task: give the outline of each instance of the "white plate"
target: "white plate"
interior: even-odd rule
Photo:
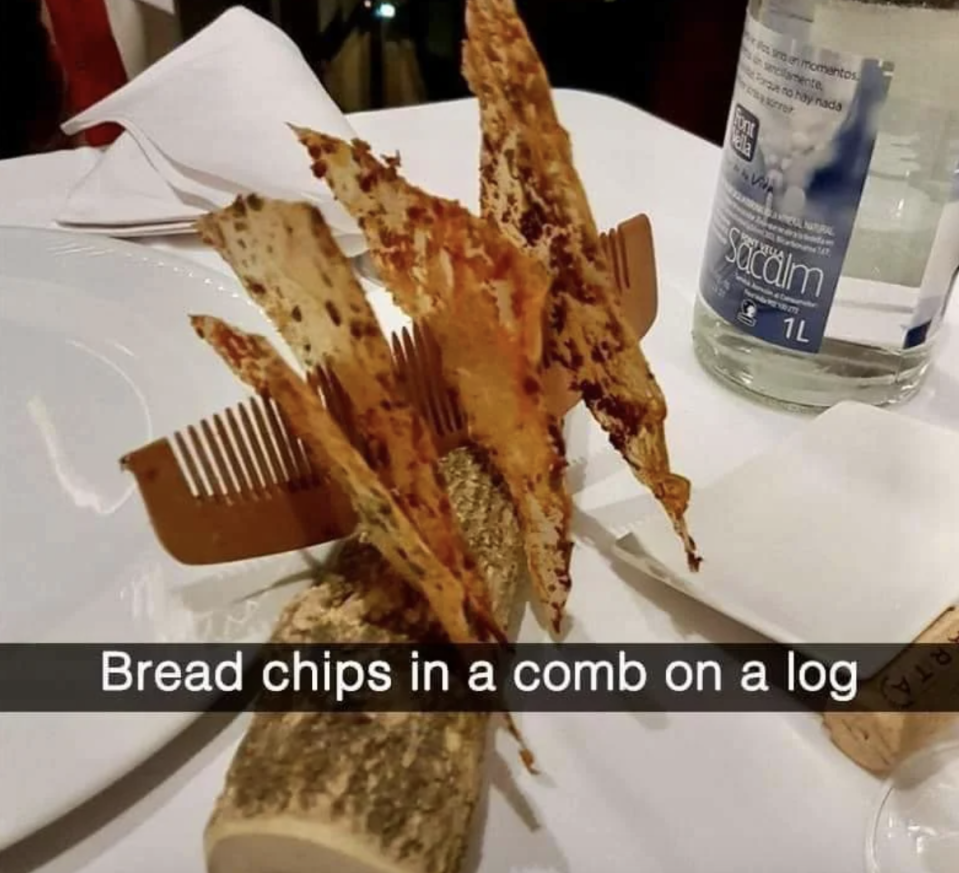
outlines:
[[[661,512],[652,513],[616,544],[615,552],[628,563],[737,620],[774,641],[828,657],[819,645],[877,643],[904,646],[913,640],[959,596],[959,435],[898,414],[855,403],[842,403],[819,416],[795,436],[694,495],[687,518],[704,560],[699,573],[690,573],[672,528]],[[884,666],[861,662],[864,675]]]
[[[183,567],[165,554],[155,540],[131,476],[119,470],[121,455],[246,396],[243,388],[211,350],[191,332],[188,313],[210,313],[276,338],[274,331],[236,283],[221,274],[131,244],[53,231],[0,228],[0,603],[0,642],[88,642],[127,643],[261,640],[266,637],[279,607],[293,592],[289,585],[252,597],[286,574],[305,569],[299,556],[220,567]],[[126,773],[185,726],[192,714],[122,715],[5,715],[0,715],[0,848],[44,825]]]

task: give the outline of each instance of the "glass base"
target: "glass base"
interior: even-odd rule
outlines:
[[[866,839],[866,873],[954,873],[959,870],[959,740],[951,739],[936,745],[907,759],[884,785]]]
[[[903,352],[826,339],[817,355],[804,354],[777,347],[743,333],[718,316],[702,300],[697,300],[694,317],[693,338],[696,356],[705,369],[726,384],[763,402],[795,411],[819,411],[847,399],[882,407],[903,402],[918,392],[927,371],[931,356],[931,343]]]

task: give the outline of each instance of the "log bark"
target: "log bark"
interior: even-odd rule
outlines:
[[[209,873],[454,873],[459,869],[467,846],[472,816],[480,794],[490,715],[482,713],[319,713],[257,713],[234,757],[204,836]],[[440,633],[423,599],[397,578],[372,547],[357,538],[347,543],[316,585],[295,598],[280,616],[272,640],[285,643],[419,643]],[[459,449],[443,460],[451,501],[460,519],[471,551],[489,584],[494,614],[503,627],[508,626],[525,562],[520,532],[509,500],[496,474],[474,449]]]

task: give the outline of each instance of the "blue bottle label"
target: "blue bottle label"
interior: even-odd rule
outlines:
[[[746,24],[701,278],[701,296],[715,312],[744,332],[778,346],[815,354],[820,348],[855,220],[876,140],[876,119],[888,92],[893,67],[879,60],[818,48],[765,27],[750,15]]]

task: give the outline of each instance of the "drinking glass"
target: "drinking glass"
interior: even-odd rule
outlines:
[[[959,728],[955,727],[935,743],[909,757],[897,766],[883,785],[866,836],[866,873],[957,873],[959,869]]]

